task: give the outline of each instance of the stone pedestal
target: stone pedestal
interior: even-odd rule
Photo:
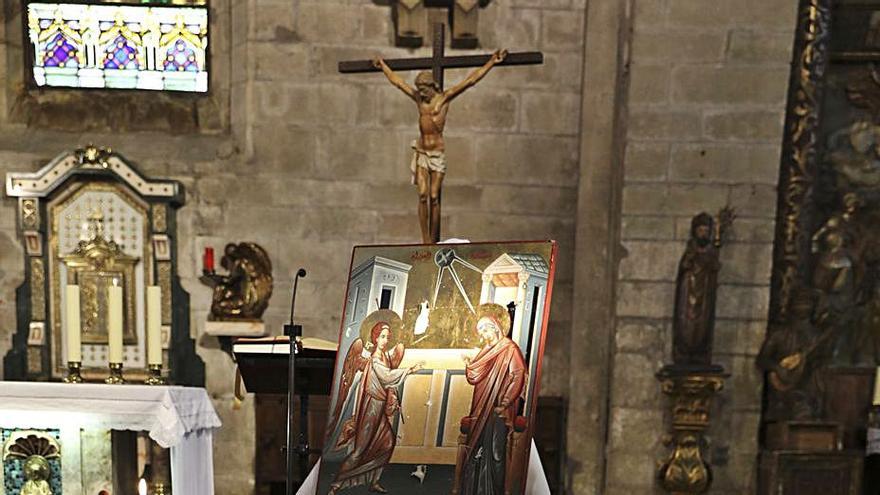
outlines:
[[[723,388],[724,379],[729,376],[720,366],[707,366],[703,367],[670,365],[663,368],[656,375],[661,384],[662,391],[672,399],[672,425],[670,434],[665,443],[672,448],[672,452],[661,462],[657,475],[661,487],[670,494],[699,494],[707,492],[712,481],[711,467],[703,458],[704,431],[709,427],[712,397]]]
[[[206,321],[205,326],[205,334],[218,337],[262,337],[267,335],[266,327],[264,323],[260,321]]]

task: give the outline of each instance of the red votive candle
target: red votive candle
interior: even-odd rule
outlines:
[[[204,252],[203,261],[203,267],[204,271],[209,272],[214,272],[214,250],[210,247],[206,247]]]

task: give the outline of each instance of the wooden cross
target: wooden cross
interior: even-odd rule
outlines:
[[[374,60],[339,62],[340,73],[359,73],[383,71],[391,83],[415,101],[419,109],[419,140],[413,144],[413,160],[411,164],[413,180],[419,191],[419,217],[423,243],[438,243],[440,238],[441,206],[441,191],[446,168],[445,149],[442,136],[449,104],[456,96],[477,83],[496,65],[516,65],[539,64],[543,63],[543,55],[539,52],[509,53],[500,50],[493,55],[479,55],[448,57],[444,55],[445,25],[438,23],[434,25],[432,57],[427,58],[377,60],[374,66]],[[444,91],[444,72],[447,68],[477,68],[459,84],[448,91]],[[423,70],[432,70],[433,81],[416,83],[416,89],[410,86],[394,71]]]
[[[445,24],[436,22],[433,27],[433,49],[431,57],[402,59],[386,59],[385,61],[389,68],[396,71],[427,70],[432,70],[434,81],[439,85],[441,92],[444,88],[444,69],[480,67],[490,60],[491,55],[445,56]],[[497,66],[535,65],[543,63],[543,54],[539,52],[516,52],[507,54],[506,58]],[[372,60],[364,60],[360,61],[341,61],[338,65],[339,73],[357,73],[380,72],[382,71],[374,66]]]

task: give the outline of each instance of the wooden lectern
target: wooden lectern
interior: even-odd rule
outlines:
[[[291,345],[289,336],[237,340],[233,345],[233,354],[236,361],[247,392],[261,394],[287,394],[291,391],[289,384],[293,382],[293,393],[288,395],[287,420],[288,432],[286,450],[289,454],[286,472],[289,487],[295,470],[301,482],[308,475],[310,454],[315,453],[308,443],[308,416],[310,396],[329,396],[333,377],[333,369],[336,357],[336,350],[324,348],[312,348],[309,344],[310,339],[306,339],[306,345],[296,341],[296,351],[291,355]],[[298,439],[294,442],[294,396],[299,396],[300,412]],[[294,373],[290,373],[292,361]]]

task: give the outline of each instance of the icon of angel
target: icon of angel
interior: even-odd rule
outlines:
[[[379,481],[383,470],[390,460],[395,449],[397,436],[392,427],[396,415],[400,414],[400,401],[398,390],[408,376],[421,370],[423,365],[419,363],[407,368],[399,368],[405,353],[403,343],[392,344],[402,333],[403,322],[397,314],[389,310],[379,310],[367,316],[361,325],[361,336],[351,344],[345,358],[337,396],[337,403],[329,424],[328,438],[338,431],[338,436],[332,450],[345,452],[344,459],[330,487],[329,495],[333,495],[344,489],[364,485],[372,492],[387,493]]]

